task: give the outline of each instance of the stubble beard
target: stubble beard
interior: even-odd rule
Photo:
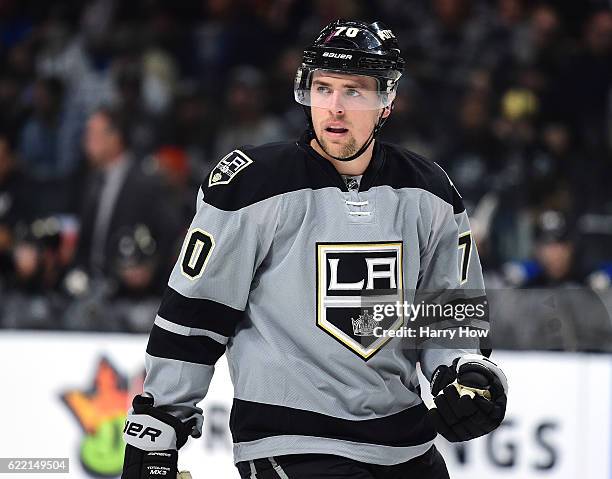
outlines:
[[[332,154],[332,150],[331,145],[324,138],[320,138],[320,142],[323,150],[332,156],[343,159],[348,158],[354,155],[357,151],[357,144],[355,138],[351,135],[343,145],[337,145],[341,148],[339,154]]]

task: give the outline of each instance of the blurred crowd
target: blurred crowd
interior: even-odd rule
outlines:
[[[242,145],[296,138],[305,128],[303,112],[293,99],[293,79],[304,49],[324,25],[337,18],[380,19],[396,33],[407,65],[392,117],[383,130],[381,139],[398,143],[443,165],[467,203],[489,288],[585,288],[605,294],[612,286],[612,11],[607,1],[445,0],[360,0],[207,0],[61,1],[1,0],[0,11],[0,327],[54,328],[143,331],[149,328],[162,291],[195,208],[195,191],[211,167],[228,152]]]

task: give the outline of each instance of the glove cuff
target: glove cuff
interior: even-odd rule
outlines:
[[[133,399],[133,412],[128,415],[124,429],[124,440],[128,444],[144,451],[157,451],[178,450],[184,445],[192,431],[195,424],[195,418],[184,423],[180,419],[153,406],[153,398],[139,395]]]
[[[503,390],[504,395],[508,395],[508,383],[507,378],[503,371],[492,361],[486,357],[478,354],[467,354],[458,359],[455,370],[459,373],[465,365],[471,369],[476,369],[482,368],[487,370],[498,378]]]

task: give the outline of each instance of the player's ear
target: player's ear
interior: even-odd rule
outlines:
[[[382,118],[386,118],[391,114],[393,107],[393,102],[392,104],[388,106],[383,109]]]

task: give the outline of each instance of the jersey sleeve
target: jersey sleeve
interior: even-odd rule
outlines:
[[[195,216],[186,235],[180,254],[171,274],[150,334],[145,357],[146,373],[144,392],[154,398],[154,405],[184,420],[197,419],[195,435],[201,435],[202,411],[196,404],[206,396],[216,361],[224,354],[226,345],[243,317],[254,275],[270,248],[277,222],[280,198],[271,198],[251,204],[235,206],[236,202],[227,202],[223,198],[235,198],[247,182],[236,182],[211,186],[204,184],[198,194]]]
[[[451,190],[451,203],[439,202],[432,206],[431,229],[428,242],[421,254],[421,266],[419,283],[417,294],[427,302],[451,305],[455,314],[452,318],[446,316],[436,319],[435,328],[440,329],[456,329],[454,338],[446,336],[425,339],[419,346],[419,358],[422,371],[429,381],[437,366],[450,365],[455,358],[467,353],[490,354],[490,350],[486,349],[488,342],[489,323],[488,308],[481,266],[476,246],[471,231],[468,217],[459,194],[450,180],[446,177]],[[471,336],[465,333],[468,329],[480,331],[479,335]]]

